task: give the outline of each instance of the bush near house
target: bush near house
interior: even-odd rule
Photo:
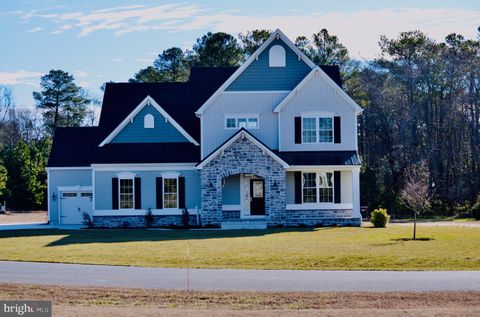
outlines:
[[[388,215],[387,210],[382,208],[379,208],[374,210],[371,214],[371,221],[375,228],[385,228],[387,224],[390,220],[390,216]]]
[[[471,211],[471,216],[477,220],[480,220],[480,194],[477,198],[477,199],[476,203],[472,206]]]

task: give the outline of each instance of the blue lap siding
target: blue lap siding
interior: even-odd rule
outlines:
[[[225,179],[225,183],[222,189],[222,203],[225,205],[236,205],[240,204],[240,176],[241,175],[237,174],[236,175],[232,175],[226,178]]]
[[[116,177],[117,172],[113,171],[95,171],[95,210],[112,210],[112,178]],[[131,172],[141,178],[141,203],[142,209],[146,210],[148,208],[156,209],[156,177],[160,177],[163,171],[138,171],[132,170]],[[185,178],[185,200],[187,209],[193,210],[196,207],[200,208],[200,176],[195,170],[177,170],[178,173]]]
[[[129,122],[113,139],[110,143],[161,143],[166,142],[170,143],[175,142],[189,142],[171,123],[166,121],[165,117],[161,115],[157,109],[151,105],[147,105],[133,118],[133,122]],[[144,128],[144,118],[148,113],[154,116],[154,128]]]
[[[229,91],[254,91],[277,90],[292,90],[312,69],[303,61],[298,59],[298,55],[293,51],[280,39],[273,41],[259,56],[258,60],[254,60],[240,75],[239,77],[232,82],[226,90]],[[275,45],[280,45],[286,50],[286,67],[269,67],[269,49]]]

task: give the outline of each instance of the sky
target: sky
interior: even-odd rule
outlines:
[[[174,46],[190,49],[197,38],[209,31],[223,31],[234,35],[255,29],[280,29],[293,40],[299,35],[310,36],[324,27],[337,36],[348,49],[351,57],[361,60],[371,59],[379,56],[378,42],[380,35],[395,37],[402,31],[419,29],[440,42],[447,34],[455,32],[470,38],[476,38],[480,20],[480,0],[414,0],[391,1],[369,0],[286,0],[264,1],[253,0],[219,1],[215,0],[193,1],[172,0],[164,1],[142,0],[62,0],[0,0],[0,84],[12,87],[18,107],[35,107],[31,92],[40,90],[40,77],[53,69],[61,69],[74,75],[76,83],[93,95],[101,97],[100,85],[106,81],[125,82],[138,70],[152,64],[158,54],[167,48]]]

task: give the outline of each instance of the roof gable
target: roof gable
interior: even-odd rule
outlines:
[[[166,117],[152,105],[147,103],[121,130],[111,141],[110,143],[162,143],[185,142],[189,142],[189,140],[174,126],[170,120]],[[148,115],[153,123],[153,128],[145,128],[145,119]]]
[[[288,38],[284,33],[277,29],[271,35],[247,60],[244,64],[233,73],[217,90],[208,100],[204,102],[202,106],[196,111],[196,114],[201,115],[208,107],[213,101],[217,99],[220,94],[224,91],[250,66],[259,56],[273,41],[277,39],[281,39],[291,50],[297,54],[297,58],[305,62],[312,70],[315,66],[315,64],[298,48]]]
[[[152,97],[148,96],[117,126],[99,145],[101,147],[110,142],[130,123],[132,123],[136,115],[143,109],[147,106],[152,106],[174,127],[190,142],[198,146],[200,144],[188,134],[168,113],[167,113]]]
[[[317,66],[286,96],[279,104],[275,107],[274,112],[280,112],[283,107],[287,104],[300,93],[302,89],[308,85],[312,80],[322,80],[332,88],[338,96],[342,98],[354,109],[357,114],[361,113],[363,110],[348,94],[319,67]]]
[[[223,150],[228,147],[241,137],[245,137],[248,139],[263,151],[270,156],[276,161],[280,163],[284,168],[289,167],[289,165],[282,159],[259,140],[253,136],[250,132],[244,128],[242,128],[228,139],[214,151],[212,152],[206,157],[197,165],[197,169],[202,169],[206,164],[212,160],[217,156],[222,153]]]
[[[254,60],[226,89],[226,91],[290,91],[310,72],[311,68],[305,61],[300,58],[298,54],[287,45],[283,39],[279,37],[275,37],[265,49],[265,50],[257,54]],[[270,48],[279,46],[284,49],[285,55],[285,66],[281,67],[270,67]]]

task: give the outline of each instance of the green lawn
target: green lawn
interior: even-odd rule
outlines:
[[[413,241],[401,240],[411,236],[412,230],[411,226],[391,224],[389,228],[383,229],[345,227],[347,228],[283,229],[240,231],[197,230],[184,231],[136,230],[42,230],[0,231],[0,260],[9,260],[101,264],[164,267],[187,267],[186,250],[190,249],[190,267],[201,268],[292,269],[355,270],[480,270],[480,228],[451,226],[426,226],[418,225],[418,236],[431,240]]]

